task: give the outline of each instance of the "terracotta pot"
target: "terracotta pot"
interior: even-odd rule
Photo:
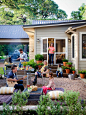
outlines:
[[[80,77],[83,78],[85,77],[85,74],[80,74]]]
[[[42,61],[36,61],[37,64],[42,63]]]
[[[63,73],[66,73],[66,70],[63,70]]]
[[[74,75],[75,73],[75,71],[71,71],[73,72]]]
[[[24,69],[26,66],[23,66]]]
[[[63,62],[63,66],[66,66],[66,63],[68,62]]]
[[[70,69],[65,69],[67,74],[70,73]]]
[[[40,65],[38,65],[38,67],[40,70],[42,66]]]

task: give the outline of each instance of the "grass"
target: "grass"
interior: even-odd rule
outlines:
[[[4,74],[3,67],[0,67],[0,74],[4,75],[2,74]],[[6,67],[5,68],[6,70]]]

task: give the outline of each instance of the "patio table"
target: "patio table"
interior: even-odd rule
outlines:
[[[30,92],[30,97],[29,95],[28,101],[39,101],[41,95],[43,95],[43,89],[42,88],[38,88],[37,91],[34,91]],[[24,92],[28,90],[26,87],[24,90]]]

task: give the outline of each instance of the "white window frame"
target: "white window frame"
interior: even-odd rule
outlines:
[[[86,34],[86,32],[80,32],[80,61],[86,61],[86,58],[83,59],[82,56],[82,35],[85,34]]]
[[[56,61],[56,54],[64,54],[65,53],[66,55],[66,57],[64,58],[68,59],[68,38],[66,37],[51,37],[54,38],[54,45],[56,45],[55,42],[56,44],[55,40],[58,39],[64,39],[65,41],[65,43],[66,51],[64,52],[60,52],[56,53],[55,51],[54,56],[54,61],[55,59]],[[47,54],[47,63],[48,61],[48,49],[47,52],[43,52],[43,39],[47,39],[47,50],[48,48],[48,38],[52,38],[50,37],[41,37],[41,54]],[[55,61],[54,62],[55,66],[56,65]]]
[[[75,36],[76,38],[75,34],[72,34],[71,37],[71,59],[74,60],[75,60]],[[74,57],[73,59],[72,50],[72,38],[74,35]]]

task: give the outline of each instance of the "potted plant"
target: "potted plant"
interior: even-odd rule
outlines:
[[[37,64],[42,63],[43,57],[44,59],[43,55],[39,54],[37,54],[36,56],[35,54],[35,59]]]
[[[80,77],[83,78],[85,77],[86,71],[86,70],[79,70]]]
[[[66,64],[68,61],[69,60],[64,58],[62,61],[63,61],[63,65],[66,66]]]
[[[72,69],[73,74],[75,74],[75,67],[70,68]]]
[[[66,70],[65,68],[67,74],[70,73],[70,68],[66,66]]]
[[[28,62],[26,63],[33,68],[34,68],[35,71],[36,69],[37,63],[33,61],[35,60],[33,59]]]
[[[72,62],[68,62],[67,64],[66,62],[67,67],[71,67],[72,66]]]
[[[25,68],[27,64],[27,62],[22,62],[23,68]]]
[[[41,69],[41,67],[45,64],[42,63],[38,63],[40,64],[37,64],[39,69]]]
[[[66,69],[65,71],[66,67],[67,66],[62,66],[63,72],[64,73],[66,73]]]

